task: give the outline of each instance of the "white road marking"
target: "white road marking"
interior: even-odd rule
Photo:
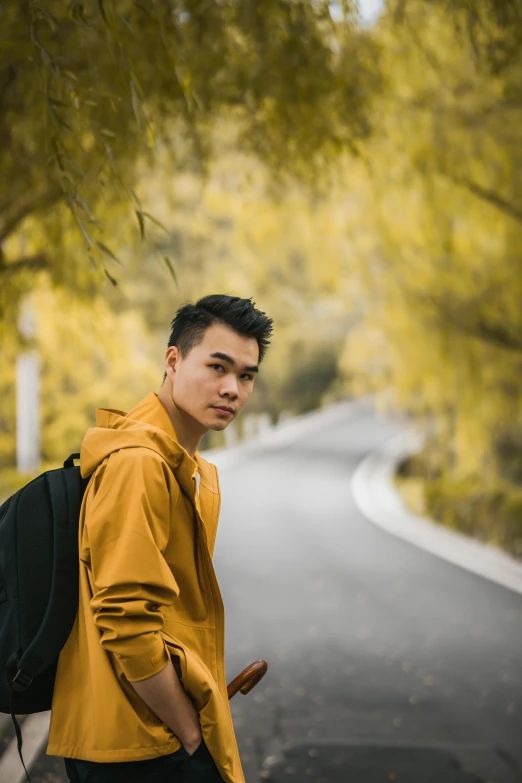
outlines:
[[[0,716],[0,735],[2,735],[6,730],[8,726],[12,723],[11,716],[6,714],[1,713]]]
[[[522,595],[522,564],[501,550],[438,524],[429,519],[417,516],[407,509],[393,483],[393,476],[398,464],[402,459],[418,450],[421,444],[418,433],[409,429],[380,446],[364,458],[355,470],[351,480],[351,488],[354,499],[359,509],[366,518],[389,533],[405,540],[455,565],[485,578]]]
[[[41,751],[43,745],[47,740],[50,718],[50,712],[43,712],[28,716],[24,722],[22,732],[23,740],[22,753],[25,765],[28,770]],[[21,762],[18,753],[16,737],[9,744],[0,759],[0,781],[12,783],[24,783],[27,779]]]

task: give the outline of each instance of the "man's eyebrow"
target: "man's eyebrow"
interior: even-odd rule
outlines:
[[[236,366],[236,362],[233,358],[226,354],[221,352],[215,352],[209,355],[212,358],[217,358],[228,363],[233,366]],[[259,373],[259,369],[258,365],[253,365],[255,366],[243,367],[244,371],[255,373]]]

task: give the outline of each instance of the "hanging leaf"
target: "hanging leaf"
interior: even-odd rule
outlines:
[[[101,16],[108,30],[110,31],[110,27],[106,13],[104,4],[104,0],[98,0],[98,4]]]
[[[136,190],[130,189],[129,192],[130,195],[139,210],[142,210],[142,207],[141,202],[135,191]]]
[[[94,257],[90,251],[88,245],[86,249],[86,250],[88,258],[89,258],[92,271],[95,271],[97,267],[97,263]]]
[[[178,282],[176,273],[172,263],[169,257],[163,255],[163,259],[174,282],[176,286],[177,288],[178,286]]]
[[[153,150],[155,146],[155,139],[154,132],[150,123],[150,121],[147,125],[147,130],[146,132],[148,145],[149,149]]]
[[[106,255],[121,266],[121,262],[120,261],[110,249],[104,244],[98,241],[97,240],[96,245],[105,255]]]
[[[131,96],[131,100],[134,113],[138,127],[141,132],[142,126],[140,115],[140,105],[138,93],[136,86],[133,80],[130,81]]]
[[[75,193],[73,198],[76,203],[80,206],[87,215],[89,219],[92,224],[98,224],[98,222],[95,218],[93,214],[85,200],[77,193]]]
[[[141,10],[143,12],[150,18],[154,18],[150,11],[146,6],[146,5],[141,3],[137,0],[133,0],[133,5],[137,8]]]
[[[60,131],[60,127],[64,127],[68,130],[72,132],[71,128],[63,118],[59,116],[55,110],[53,103],[49,97],[49,95],[46,95],[45,98],[49,114],[53,123],[58,131]]]
[[[66,202],[69,207],[74,219],[86,242],[88,247],[93,247],[95,243],[93,239],[90,235],[83,223],[78,213],[77,206],[75,200],[70,196],[66,196]]]
[[[142,212],[143,216],[145,217],[155,224],[164,231],[168,234],[170,233],[166,227],[156,218],[148,212],[143,211],[145,212]]]
[[[34,11],[38,13],[42,19],[44,19],[49,25],[54,33],[58,28],[58,23],[56,17],[49,11],[45,9],[40,5],[34,4],[33,7]]]
[[[144,240],[145,234],[145,224],[144,215],[142,211],[140,210],[135,210],[139,225],[140,231],[140,236],[142,241]]]
[[[104,272],[106,276],[114,287],[116,287],[118,284],[117,280],[109,273],[105,267],[104,268]]]

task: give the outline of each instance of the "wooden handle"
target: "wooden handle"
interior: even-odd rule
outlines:
[[[264,660],[259,660],[252,663],[243,670],[228,684],[227,691],[229,700],[239,691],[245,695],[260,681],[267,671],[268,665]]]

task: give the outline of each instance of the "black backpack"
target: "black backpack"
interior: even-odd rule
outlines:
[[[21,756],[21,734],[14,714],[27,714],[50,710],[59,654],[71,631],[78,610],[79,586],[78,522],[82,499],[89,479],[81,477],[80,468],[73,464],[80,454],[72,454],[64,463],[64,467],[44,472],[7,499],[0,508],[0,712],[11,714],[14,722]]]

